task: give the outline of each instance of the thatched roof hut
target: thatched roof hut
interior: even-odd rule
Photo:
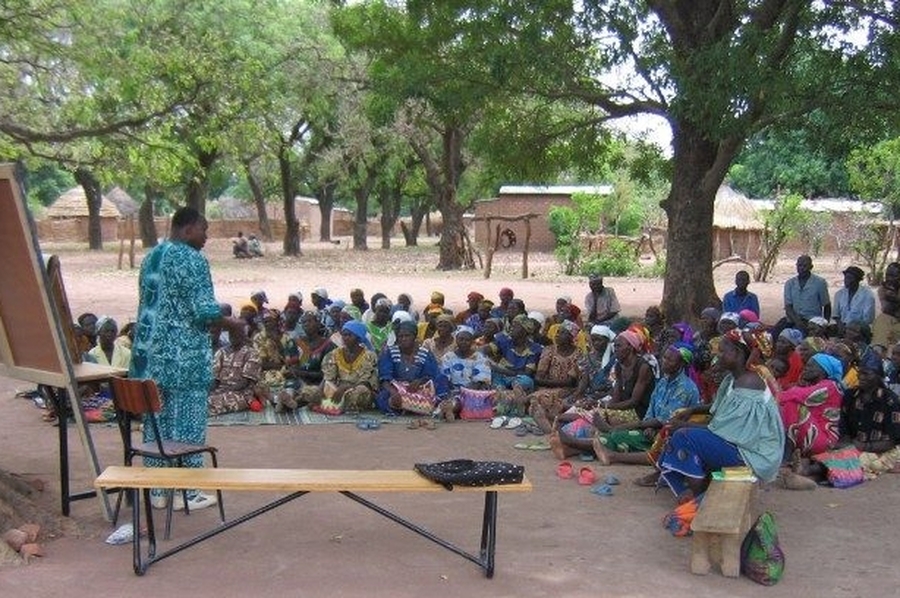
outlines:
[[[136,215],[140,207],[138,203],[124,190],[117,186],[104,195],[108,200],[113,203],[118,210],[121,216],[127,217]]]
[[[734,256],[739,256],[746,260],[753,260],[759,257],[760,238],[764,225],[762,217],[754,204],[746,196],[726,185],[721,185],[717,192],[714,207],[713,234],[713,259],[718,260]]]
[[[53,219],[68,219],[87,218],[89,215],[86,196],[82,187],[74,187],[61,195],[45,212],[45,217]],[[118,219],[121,215],[118,209],[106,196],[102,196],[102,201],[100,209],[100,215],[101,219],[108,218],[114,218]]]

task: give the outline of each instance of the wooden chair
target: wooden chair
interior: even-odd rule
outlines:
[[[124,465],[131,466],[135,457],[152,458],[164,461],[171,467],[183,467],[185,458],[194,455],[209,454],[213,468],[217,468],[217,450],[214,446],[191,444],[161,439],[156,416],[161,408],[160,394],[156,383],[150,379],[132,379],[111,377],[111,392],[116,412],[116,416],[124,447]],[[135,417],[141,418],[144,426],[150,426],[155,440],[135,445],[132,441],[132,419]],[[169,540],[174,502],[174,488],[167,490],[166,524],[164,538]],[[224,508],[221,490],[216,489],[220,521],[225,522]],[[113,525],[117,522],[122,500],[122,493],[120,490],[113,517]],[[187,489],[181,489],[185,513],[189,513]]]

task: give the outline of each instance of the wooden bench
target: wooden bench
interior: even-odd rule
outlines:
[[[480,549],[478,554],[471,554],[415,524],[360,496],[355,493],[448,492],[444,487],[425,478],[412,470],[322,470],[300,469],[157,468],[110,466],[94,481],[97,489],[122,488],[127,490],[131,499],[134,529],[140,529],[141,501],[145,504],[144,515],[147,520],[147,555],[143,553],[140,534],[133,534],[133,563],[135,574],[142,575],[153,564],[284,504],[312,492],[337,492],[480,566],[488,578],[493,577],[497,522],[497,495],[501,492],[530,492],[533,485],[526,479],[519,484],[472,487],[455,486],[453,492],[485,494]],[[201,534],[173,548],[157,554],[153,515],[149,500],[151,488],[188,488],[206,491],[274,491],[290,493],[257,509]]]
[[[709,573],[712,563],[718,564],[723,575],[729,577],[738,577],[740,573],[740,548],[744,537],[752,524],[752,509],[756,494],[757,483],[747,481],[723,481],[713,480],[706,492],[691,526],[693,534],[691,560],[691,572],[703,576]]]

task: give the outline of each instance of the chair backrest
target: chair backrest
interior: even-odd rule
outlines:
[[[158,412],[161,406],[158,387],[153,379],[133,379],[113,377],[111,381],[113,399],[116,409],[137,416]]]

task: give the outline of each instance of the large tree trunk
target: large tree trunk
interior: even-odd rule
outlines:
[[[353,231],[353,250],[365,251],[368,249],[367,242],[367,209],[369,192],[368,185],[363,185],[355,191],[356,201],[356,207]]]
[[[266,205],[265,196],[262,189],[262,186],[252,169],[250,162],[244,163],[246,178],[251,191],[256,209],[259,224],[260,234],[265,241],[270,242],[273,240],[271,227],[266,210]]]
[[[329,182],[316,190],[315,195],[319,203],[320,219],[321,220],[319,233],[321,242],[330,242],[332,239],[332,215],[334,203],[334,194],[337,183]]]
[[[198,151],[197,158],[198,167],[192,174],[187,184],[186,201],[186,205],[194,208],[202,214],[205,214],[205,209],[206,203],[209,193],[209,173],[219,154],[218,150],[202,150]]]
[[[301,256],[299,225],[296,214],[294,198],[296,194],[293,181],[291,164],[288,152],[290,147],[283,147],[279,154],[279,166],[283,200],[283,205],[286,229],[283,244],[283,255],[288,256]]]
[[[463,209],[455,200],[451,202],[446,202],[441,210],[443,225],[439,242],[440,254],[440,263],[438,268],[442,270],[461,269],[464,263],[462,242],[463,224],[462,219]]]
[[[390,249],[392,232],[393,228],[398,220],[402,201],[402,190],[404,183],[404,177],[398,177],[394,184],[389,186],[385,185],[379,198],[379,202],[381,206],[381,219],[380,219],[382,238],[382,249]]]
[[[102,195],[99,182],[90,170],[83,168],[77,168],[74,174],[76,180],[83,189],[86,197],[89,216],[88,230],[89,244],[89,249],[94,250],[102,250],[103,246],[102,231],[100,217],[100,210],[102,203]]]
[[[422,201],[411,206],[410,221],[410,225],[408,229],[408,233],[405,233],[406,242],[407,246],[417,246],[418,237],[423,223],[432,208],[431,201]]]
[[[689,125],[680,123],[673,127],[674,173],[669,196],[661,203],[668,216],[668,235],[662,307],[670,322],[695,321],[704,307],[721,305],[713,283],[712,268],[712,230],[715,195],[724,178],[726,168],[738,146],[734,141],[722,142],[711,141]]]
[[[145,197],[140,207],[138,216],[140,233],[143,248],[146,249],[154,247],[158,244],[158,234],[156,230],[154,218],[154,202],[156,194],[155,190],[151,185],[147,184],[144,188]]]

